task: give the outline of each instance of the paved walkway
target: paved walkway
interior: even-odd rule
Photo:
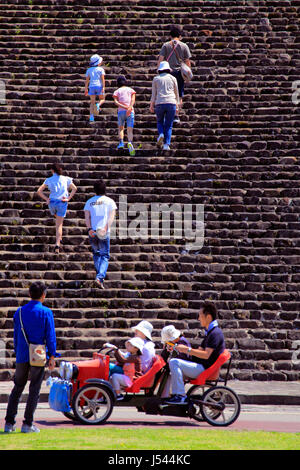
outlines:
[[[245,404],[256,405],[300,405],[300,381],[294,382],[283,382],[273,381],[269,382],[251,381],[238,381],[233,380],[228,381],[227,386],[233,389],[239,396],[241,403]],[[4,381],[0,383],[0,403],[7,403],[9,394],[13,387],[13,381]],[[49,389],[44,381],[42,386],[40,398],[40,403],[46,403],[48,400]],[[26,401],[28,390],[28,383],[22,397],[22,402]]]

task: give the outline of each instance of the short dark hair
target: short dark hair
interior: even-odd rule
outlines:
[[[39,281],[38,281],[31,283],[29,290],[30,296],[32,300],[39,300],[45,292],[46,292],[47,288],[45,284]]]
[[[201,307],[202,310],[204,315],[207,316],[208,314],[211,315],[211,316],[214,321],[217,317],[218,313],[216,306],[212,303],[208,302],[205,302]]]
[[[62,175],[63,171],[61,164],[59,162],[55,162],[51,165],[51,169],[56,173],[59,175]]]
[[[98,181],[94,183],[94,188],[96,195],[105,195],[106,191],[106,184],[102,181]]]
[[[182,30],[178,27],[172,27],[170,30],[170,35],[173,39],[174,38],[182,36]]]
[[[118,77],[117,80],[117,86],[120,86],[118,87],[122,86],[127,85],[127,80],[125,76],[123,75],[122,75]]]

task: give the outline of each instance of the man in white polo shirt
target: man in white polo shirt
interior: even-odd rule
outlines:
[[[104,280],[107,271],[110,254],[110,228],[114,220],[117,207],[115,202],[110,198],[105,195],[106,191],[106,186],[104,182],[100,181],[94,184],[94,188],[96,195],[89,199],[84,206],[85,218],[86,225],[88,229],[89,241],[92,249],[94,262],[96,273],[96,283],[100,288],[104,289]]]

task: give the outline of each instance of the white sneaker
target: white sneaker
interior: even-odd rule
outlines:
[[[135,150],[132,143],[130,142],[129,141],[127,146],[128,146],[130,156],[134,156],[135,154]]]
[[[39,433],[40,431],[33,423],[31,426],[24,424],[23,424],[21,428],[21,432],[24,433]]]
[[[166,144],[164,144],[163,149],[164,150],[168,150],[166,151],[170,150],[170,146]]]
[[[16,431],[16,425],[13,425],[9,423],[5,423],[4,432],[5,433],[11,433]]]
[[[157,145],[160,147],[162,147],[164,142],[164,135],[162,134],[160,134],[157,140]]]

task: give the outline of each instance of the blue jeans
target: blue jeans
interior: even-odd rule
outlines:
[[[185,391],[184,380],[186,378],[195,379],[200,373],[204,371],[204,367],[202,364],[175,358],[170,360],[169,365],[170,370],[171,374],[171,381],[172,393],[178,395],[186,395]]]
[[[99,239],[96,234],[94,237],[89,236],[89,241],[92,249],[93,255],[94,264],[96,272],[96,278],[102,280],[105,278],[108,267],[109,260],[110,256],[110,239],[108,235],[106,239]]]
[[[159,104],[155,106],[155,111],[157,118],[157,127],[159,135],[164,134],[164,144],[170,145],[171,141],[173,122],[175,116],[176,110],[176,104]]]

